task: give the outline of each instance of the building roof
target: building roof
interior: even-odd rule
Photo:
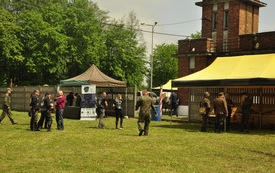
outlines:
[[[225,88],[230,87],[242,87],[246,86],[251,87],[275,87],[275,54],[263,54],[261,55],[249,55],[229,57],[220,57],[215,60],[211,65],[202,70],[187,76],[173,80],[171,85],[174,87],[221,87]]]
[[[84,84],[87,80],[89,84],[94,84],[98,87],[126,87],[127,83],[124,81],[120,81],[112,78],[106,75],[102,72],[93,64],[88,70],[81,74],[75,77],[65,80],[61,81],[61,83],[62,85],[68,83],[74,83],[78,81],[83,83],[84,81]]]
[[[260,7],[266,7],[267,4],[260,1],[254,0],[239,0],[242,1],[247,2]],[[195,3],[197,6],[204,7],[202,6],[207,5],[217,3],[217,0],[211,0],[213,1],[201,2],[197,2]],[[224,0],[222,1],[222,0],[218,2],[223,2],[223,1],[225,2],[229,0]]]

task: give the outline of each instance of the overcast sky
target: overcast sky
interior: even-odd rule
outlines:
[[[154,24],[155,21],[159,23],[157,25],[155,28],[155,32],[159,32],[179,35],[190,36],[190,34],[194,33],[201,30],[201,22],[202,8],[195,5],[195,3],[203,0],[93,0],[93,2],[96,2],[101,10],[108,11],[110,17],[118,19],[128,15],[132,9],[136,14],[138,19],[142,22],[150,24]],[[260,8],[260,13],[259,32],[275,31],[275,0],[261,0],[265,3],[267,3],[267,7]],[[154,34],[154,44],[169,43],[173,43],[177,44],[177,40],[184,39],[184,37],[177,36],[166,36],[162,35]],[[151,33],[144,33],[144,38],[146,42],[148,48],[148,52],[150,53],[151,41]],[[151,31],[152,27],[148,26],[141,26],[141,29]],[[181,22],[187,22],[181,24],[160,26],[164,24],[179,23]],[[189,22],[186,21],[193,21]]]

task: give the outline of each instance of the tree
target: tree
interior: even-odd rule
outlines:
[[[4,8],[0,7],[0,75],[0,85],[7,85],[9,79],[15,77],[13,76],[16,71],[15,65],[21,63],[24,59],[25,58],[21,55],[22,45],[19,39],[17,38],[16,33],[19,27],[17,26],[16,25],[16,21],[12,14],[6,10]]]
[[[153,85],[154,87],[162,85],[166,83],[171,79],[174,79],[178,77],[178,62],[177,58],[172,57],[172,55],[177,53],[178,48],[177,45],[173,44],[164,44],[166,43],[160,45],[156,45],[156,47],[153,52]]]
[[[114,78],[125,81],[131,85],[136,85],[141,88],[142,80],[146,71],[145,64],[145,46],[139,43],[137,37],[136,18],[134,14],[130,12],[129,18],[125,20],[125,19],[119,22],[114,20],[112,25],[108,26],[106,33],[106,38],[105,42],[107,49],[107,56],[100,61],[101,67],[106,74]]]

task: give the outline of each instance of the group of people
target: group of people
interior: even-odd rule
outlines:
[[[31,119],[30,124],[30,129],[36,131],[40,131],[40,127],[41,129],[45,120],[45,129],[46,127],[49,133],[51,130],[52,121],[51,114],[53,110],[54,106],[51,99],[51,95],[50,93],[46,93],[44,98],[43,98],[41,102],[40,103],[39,97],[40,93],[39,90],[34,90],[34,91],[31,97],[31,101],[29,106]],[[65,100],[66,102],[65,96],[62,91],[58,91],[58,95],[52,99],[55,101],[56,116],[57,129],[60,130],[64,130],[63,111],[64,113],[65,104]],[[41,116],[39,122],[38,121],[38,114],[41,107]]]
[[[229,94],[226,94],[226,99],[223,92],[220,92],[217,99],[214,100],[213,107],[216,118],[215,119],[215,124],[214,129],[215,133],[221,133],[225,127],[227,131],[229,130],[230,126],[231,119],[232,109],[234,106],[233,101],[229,98]],[[241,123],[241,127],[240,131],[249,133],[250,127],[249,119],[250,117],[251,107],[253,103],[252,98],[248,97],[248,93],[245,92],[241,94],[241,110],[242,116]],[[208,92],[204,92],[204,98],[201,100],[200,105],[200,113],[202,117],[202,125],[201,130],[202,132],[206,132],[207,124],[211,108],[211,104],[209,99],[210,95]]]

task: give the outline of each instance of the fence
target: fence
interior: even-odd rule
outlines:
[[[135,115],[136,92],[136,87],[134,86],[129,86],[131,87],[123,88],[100,88],[102,87],[97,88],[97,98],[104,90],[107,94],[107,101],[109,105],[106,111],[106,115],[108,115],[113,116],[114,112],[113,106],[114,100],[118,93],[122,95],[124,104],[122,106],[124,115],[130,117],[134,117]],[[11,106],[12,110],[21,111],[28,111],[29,107],[30,100],[31,100],[30,96],[33,91],[37,89],[40,91],[40,96],[38,97],[42,98],[47,92],[52,94],[53,98],[57,93],[58,86],[20,86],[13,88],[13,90],[11,96]],[[60,91],[61,89],[65,95],[69,94],[70,92],[77,93],[81,94],[81,87],[60,87]],[[0,87],[0,97],[3,98],[6,92],[6,87]],[[3,99],[0,99],[0,103],[2,106],[3,102]]]

